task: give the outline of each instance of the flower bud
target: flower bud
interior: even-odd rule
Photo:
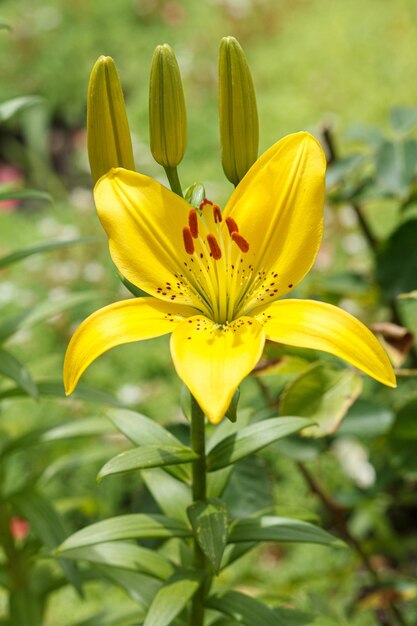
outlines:
[[[150,75],[149,100],[150,146],[155,160],[165,168],[175,168],[181,161],[184,155],[187,141],[187,122],[184,95],[180,73],[177,61],[173,51],[169,45],[165,44],[157,46],[153,56]]]
[[[114,167],[122,167],[131,170],[135,169],[132,146],[122,89],[116,67],[112,58],[101,56],[94,65],[90,78],[88,90],[87,117],[87,134],[88,152],[91,171],[94,182]]]
[[[206,196],[205,187],[200,183],[195,182],[190,186],[186,190],[184,196],[185,200],[192,206],[196,208],[199,208],[201,204],[204,200]]]
[[[237,185],[252,165],[256,161],[258,154],[259,127],[255,92],[252,77],[243,51],[237,40],[232,37],[226,37],[221,40],[219,56],[219,114],[222,157],[222,163],[225,174],[229,181]]]

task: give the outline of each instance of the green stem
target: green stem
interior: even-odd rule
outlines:
[[[181,197],[183,197],[182,187],[179,179],[178,172],[176,167],[164,167],[171,189],[175,193]]]
[[[193,397],[191,397],[191,444],[192,448],[200,457],[192,464],[192,492],[193,502],[206,500],[206,462],[205,439],[205,417],[199,406]],[[207,586],[206,579],[208,570],[205,556],[196,540],[194,540],[194,564],[195,568],[203,573],[203,582],[194,596],[192,602],[190,618],[190,626],[203,626],[204,620],[204,604]]]

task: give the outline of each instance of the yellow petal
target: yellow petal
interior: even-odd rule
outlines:
[[[171,338],[171,352],[176,371],[195,398],[210,421],[215,424],[219,422],[225,414],[236,389],[245,376],[249,374],[261,356],[265,340],[265,336],[261,326],[256,320],[244,317],[224,326],[217,325],[204,316],[200,315],[191,318],[178,325]]]
[[[296,286],[310,269],[316,257],[322,239],[326,160],[320,144],[314,137],[305,132],[287,136],[275,144],[258,159],[234,191],[225,209],[225,214],[231,216],[237,222],[239,230],[249,243],[249,253],[245,254],[245,262],[254,266],[253,277],[262,276],[262,284],[259,280],[256,302],[251,302],[250,294],[242,311],[283,295]],[[273,290],[268,289],[270,282],[274,283]]]
[[[185,251],[182,230],[187,225],[190,206],[187,202],[150,177],[116,167],[100,179],[95,187],[94,193],[96,206],[100,220],[108,236],[111,256],[122,275],[146,292],[160,299],[176,303],[196,306],[201,310],[205,310],[204,302],[198,294],[198,286],[195,282],[192,271],[193,263]]]
[[[114,303],[99,310],[91,315],[78,327],[71,340],[67,349],[64,365],[64,384],[67,395],[73,392],[81,375],[92,362],[102,354],[113,347],[127,343],[157,337],[172,332],[178,324],[191,315],[195,315],[196,311],[190,307],[169,304],[152,298],[137,298]]]
[[[307,300],[283,300],[258,309],[253,312],[254,317],[263,325],[267,339],[277,342],[294,346],[315,349],[330,353],[344,359],[385,385],[392,387],[396,387],[396,380],[391,363],[381,345],[371,331],[362,323],[354,317],[338,307],[322,302]]]

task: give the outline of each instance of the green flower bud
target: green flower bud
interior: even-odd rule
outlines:
[[[200,183],[195,182],[190,186],[186,190],[184,196],[185,200],[192,206],[196,208],[199,208],[201,204],[204,200],[206,196],[205,190],[204,186]]]
[[[259,127],[255,92],[252,77],[243,50],[237,40],[233,37],[226,37],[221,40],[219,56],[219,114],[222,157],[222,163],[225,174],[229,181],[237,185],[258,157]]]
[[[180,73],[177,61],[173,51],[169,45],[165,44],[157,47],[154,53],[151,66],[149,93],[149,112],[150,144],[153,158],[165,168],[175,168],[181,161],[184,155],[187,141],[187,122],[184,95]]]
[[[88,90],[87,117],[87,136],[88,152],[91,171],[94,182],[114,167],[122,167],[131,170],[135,169],[131,140],[122,89],[116,67],[112,58],[101,56],[94,65],[90,78]]]

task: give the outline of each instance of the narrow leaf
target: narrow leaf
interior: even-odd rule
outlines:
[[[120,407],[125,405],[116,398],[104,392],[97,390],[82,383],[79,383],[75,392],[72,394],[71,399],[91,402],[95,404],[106,404],[110,406]],[[39,396],[44,397],[56,397],[66,399],[64,388],[62,381],[47,381],[37,382]],[[18,397],[26,395],[20,388],[14,387],[0,392],[0,400]]]
[[[37,190],[29,189],[18,189],[7,186],[0,186],[0,201],[17,200],[42,200],[52,202],[52,197],[46,192]]]
[[[160,589],[156,594],[149,609],[143,626],[167,626],[181,613],[197,590],[200,584],[200,579],[197,572],[180,571],[175,573]]]
[[[198,458],[198,455],[189,448],[182,446],[167,446],[151,445],[136,448],[121,453],[107,462],[100,471],[97,477],[99,482],[107,476],[133,471],[165,466],[188,463]]]
[[[110,541],[130,539],[185,537],[191,536],[191,531],[183,522],[160,515],[136,514],[131,514],[111,518],[93,524],[77,532],[66,539],[56,552],[61,553],[68,550]]]
[[[6,350],[0,348],[0,374],[14,381],[24,392],[33,397],[36,397],[38,393],[37,387],[29,372],[19,360]]]
[[[123,588],[134,601],[141,607],[145,609],[149,606],[158,590],[161,586],[161,582],[154,578],[140,573],[118,568],[101,565],[97,565],[97,569],[101,572],[108,578]]]
[[[108,417],[121,432],[133,443],[137,446],[159,445],[166,446],[178,446],[182,447],[182,443],[173,435],[159,424],[153,420],[139,413],[131,411],[126,410],[112,410],[107,413]],[[190,476],[190,471],[180,465],[179,467],[169,467],[168,472],[186,483]]]
[[[81,237],[72,239],[43,242],[30,246],[19,249],[7,255],[0,258],[0,269],[8,266],[16,262],[24,259],[30,256],[44,252],[62,248],[83,243],[89,243],[97,241],[97,239],[93,237]]]
[[[229,591],[222,594],[218,594],[213,596],[207,601],[206,606],[232,618],[238,622],[247,626],[281,626],[281,622],[278,619],[273,610],[266,605],[256,599],[241,593],[233,591]]]
[[[214,471],[230,465],[243,458],[254,453],[275,441],[295,432],[311,424],[311,421],[303,418],[295,417],[283,417],[264,420],[251,425],[227,437],[213,448],[209,453],[207,459],[207,466],[209,471]]]
[[[158,468],[144,470],[141,475],[147,487],[161,510],[170,517],[180,520],[188,526],[187,508],[191,503],[191,492],[190,487]]]
[[[299,520],[270,516],[263,516],[263,517],[238,520],[232,523],[229,533],[228,543],[269,541],[272,542],[285,542],[308,543],[327,545],[341,544],[340,540],[334,537],[326,531],[310,523]]]
[[[0,122],[5,122],[12,118],[14,115],[31,106],[42,104],[45,101],[39,96],[23,96],[10,99],[0,104]]]
[[[130,543],[118,541],[116,542],[109,542],[86,546],[66,551],[62,553],[63,558],[74,560],[85,560],[90,562],[128,570],[141,572],[162,580],[166,580],[173,572],[173,567],[167,559],[155,551]]]
[[[102,435],[115,432],[114,428],[106,418],[98,417],[94,417],[92,418],[85,418],[61,424],[43,433],[41,437],[41,441],[55,441],[83,437]]]
[[[226,505],[219,499],[214,498],[206,501],[199,501],[192,504],[188,509],[188,516],[193,529],[195,538],[204,553],[208,559],[216,575],[219,573],[221,562],[227,539],[228,519],[228,514]]]

